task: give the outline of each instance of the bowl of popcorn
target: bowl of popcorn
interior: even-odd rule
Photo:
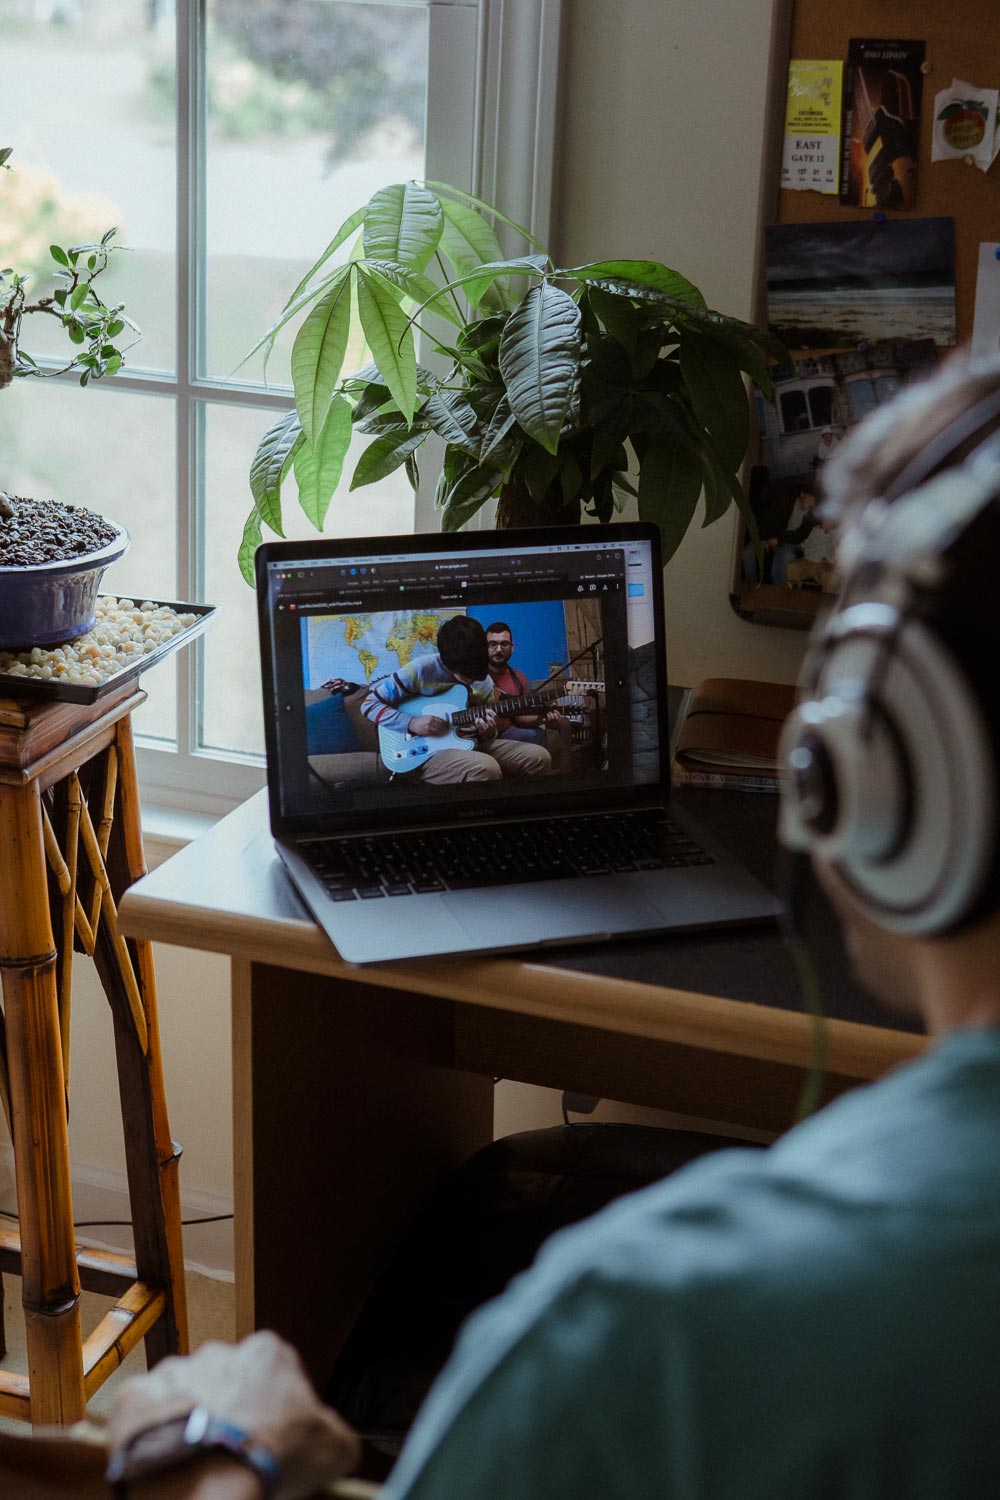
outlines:
[[[181,645],[215,610],[207,606],[180,607],[153,601],[103,595],[97,599],[93,628],[69,642],[50,646],[37,645],[15,651],[0,649],[0,675],[3,690],[16,694],[21,688],[48,696],[59,696],[89,702],[118,682],[135,677],[176,646]]]
[[[124,555],[130,545],[127,530],[81,507],[0,493],[0,649],[8,650],[61,644],[86,634],[94,626],[99,585],[107,567]]]

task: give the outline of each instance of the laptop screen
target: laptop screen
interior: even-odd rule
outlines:
[[[659,571],[654,538],[644,526],[604,527],[583,541],[579,529],[544,533],[560,540],[539,544],[531,533],[488,533],[480,537],[391,538],[370,542],[268,544],[257,559],[272,816],[285,832],[318,825],[378,823],[385,813],[409,823],[521,804],[534,810],[591,803],[595,794],[640,791],[665,782],[662,648],[658,646]]]

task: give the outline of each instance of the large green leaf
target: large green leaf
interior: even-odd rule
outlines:
[[[425,186],[443,196],[440,201],[444,204],[445,199],[456,200],[482,211],[492,219],[500,220],[539,251],[544,251],[544,247],[526,227],[518,223],[487,202],[450,184],[432,181],[426,181]]]
[[[718,341],[698,335],[691,328],[684,328],[680,350],[680,366],[695,416],[708,429],[724,465],[731,471],[737,469],[745,455],[749,440],[749,414],[746,391],[737,359]]]
[[[641,322],[641,315],[628,298],[610,293],[590,284],[586,290],[585,298],[608,333],[618,341],[630,355],[634,350]]]
[[[454,291],[464,289],[471,296],[471,289],[474,285],[480,300],[484,289],[500,277],[510,274],[529,274],[544,275],[549,257],[542,255],[511,259],[489,264],[484,264],[439,288],[435,288],[433,295],[417,309],[410,319],[415,322],[426,309],[433,306],[436,311],[440,302]]]
[[[641,288],[647,288],[685,302],[704,307],[704,297],[697,287],[680,274],[655,261],[643,260],[611,260],[558,270],[555,274],[559,277],[581,281],[613,289],[622,283]]]
[[[456,392],[440,392],[430,397],[422,409],[422,414],[438,434],[448,442],[466,450],[474,457],[478,458],[480,454],[480,421],[472,407]]]
[[[385,188],[373,195],[366,208],[364,223],[364,252],[368,259],[397,262],[417,272],[423,272],[440,242],[443,226],[442,208],[436,196],[418,183],[409,181]]]
[[[401,438],[398,433],[386,433],[376,438],[365,451],[358,462],[350,486],[351,491],[382,479],[400,467],[426,439],[427,433],[425,427],[412,430]]]
[[[722,344],[732,355],[742,371],[750,376],[769,400],[773,400],[772,373],[780,375],[794,372],[794,366],[790,355],[780,341],[767,331],[709,309],[696,308],[678,303],[671,303],[678,323],[682,328],[689,327]],[[775,370],[771,371],[768,364],[768,355],[777,362]]]
[[[691,523],[702,487],[702,467],[699,456],[690,450],[667,440],[657,439],[650,443],[643,458],[639,476],[638,501],[640,519],[656,523],[660,529],[663,563],[669,562]]]
[[[308,443],[313,447],[327,417],[333,390],[340,376],[349,337],[351,317],[351,296],[349,275],[346,271],[343,276],[311,311],[296,336],[291,355],[291,370],[296,405]]]
[[[322,530],[332,496],[340,482],[344,461],[352,436],[351,406],[344,397],[338,396],[332,401],[314,446],[304,443],[293,448],[293,464],[300,506],[317,530]]]
[[[294,409],[280,415],[265,434],[259,445],[250,469],[250,488],[260,517],[278,536],[283,536],[280,491],[282,482],[291,464],[293,448],[298,441],[304,441],[298,412]]]
[[[516,423],[516,419],[510,411],[508,402],[504,398],[497,404],[483,437],[480,452],[483,459],[489,457],[494,450],[498,449]]]
[[[457,531],[481,509],[502,481],[502,474],[491,468],[481,468],[477,466],[464,474],[444,496],[442,504],[442,531],[447,532]]]
[[[375,276],[369,276],[362,271],[357,284],[358,308],[363,331],[376,365],[393,399],[407,420],[412,417],[416,405],[417,389],[417,372],[413,337],[406,317],[396,301]]]
[[[545,281],[531,288],[506,322],[500,348],[499,363],[511,409],[521,427],[551,454],[556,452],[563,425],[577,410],[579,398],[580,344],[581,313],[574,300],[559,288]]]
[[[500,262],[504,257],[503,249],[491,225],[475,209],[442,196],[440,200],[445,220],[439,250],[439,263],[442,252],[457,276],[464,275],[479,265]],[[479,303],[495,311],[507,310],[515,301],[506,282],[500,279],[480,296]]]
[[[520,475],[531,497],[536,504],[542,504],[560,469],[561,459],[557,453],[551,453],[536,445],[532,445],[524,454],[519,466]]]
[[[286,303],[283,312],[287,312],[308,286],[314,276],[325,263],[362,223],[366,209],[362,206],[351,214],[340,227],[329,244],[295,288]]]
[[[254,554],[262,539],[262,531],[260,514],[255,504],[245,523],[237,558],[240,571],[244,579],[249,585],[254,586],[255,582]]]
[[[397,262],[369,259],[366,265],[400,290],[415,303],[425,305],[436,297],[438,292],[437,284],[428,277],[416,272]],[[464,321],[450,301],[446,298],[434,307],[434,311],[457,327],[464,328]]]
[[[448,198],[440,198],[440,203],[445,220],[440,243],[440,248],[460,276],[482,264],[498,262],[504,259],[503,250],[493,228],[476,210]]]
[[[234,368],[239,369],[261,349],[265,349],[264,370],[266,378],[266,368],[277,332],[308,305],[327,292],[349,273],[349,267],[340,267],[320,282],[290,300],[280,315]]]

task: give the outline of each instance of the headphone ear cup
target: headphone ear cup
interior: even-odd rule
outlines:
[[[863,911],[884,927],[910,934],[938,934],[958,924],[976,903],[993,868],[996,835],[997,789],[991,740],[976,699],[959,665],[934,633],[912,618],[886,629],[884,606],[853,605],[833,620],[809,699],[799,706],[786,727],[784,750],[788,775],[786,803],[782,811],[782,836],[792,847],[806,848],[828,859]],[[820,744],[829,769],[810,778],[807,763]],[[818,779],[831,783],[831,794],[817,802]]]

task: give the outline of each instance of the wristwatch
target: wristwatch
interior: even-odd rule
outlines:
[[[127,1500],[129,1486],[143,1479],[168,1472],[194,1462],[208,1453],[225,1453],[249,1467],[260,1481],[262,1500],[269,1500],[276,1492],[280,1477],[280,1462],[269,1449],[254,1441],[246,1430],[215,1417],[204,1405],[198,1405],[188,1412],[152,1425],[135,1433],[109,1461],[105,1478],[113,1494],[121,1500]]]

